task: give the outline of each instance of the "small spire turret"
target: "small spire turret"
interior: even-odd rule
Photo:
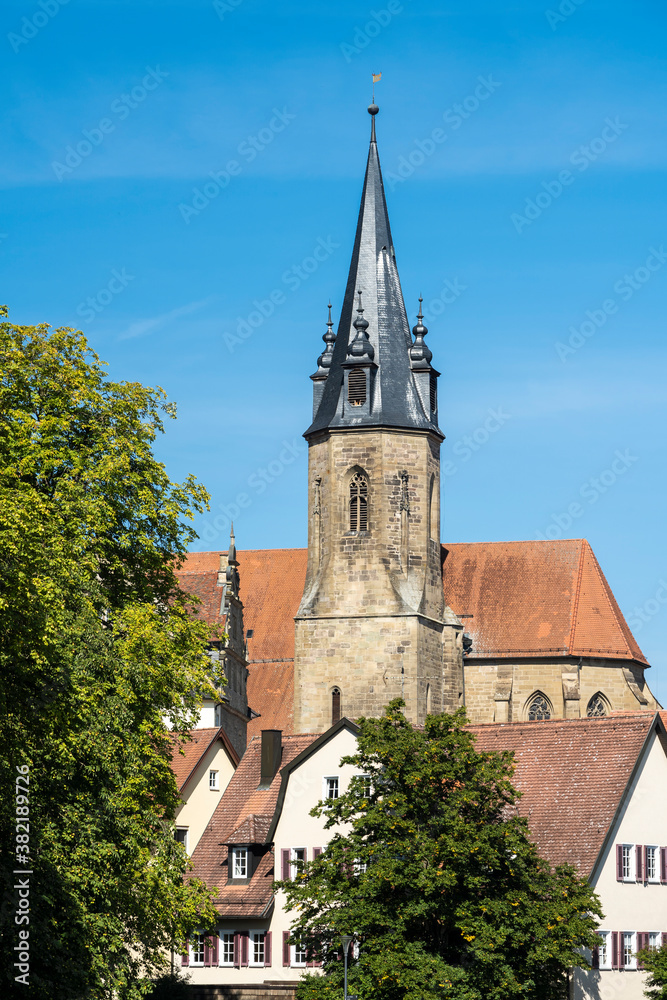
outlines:
[[[336,337],[333,331],[333,323],[331,311],[332,307],[331,301],[328,305],[327,331],[322,337],[326,347],[318,359],[318,370],[317,374],[326,376],[331,365]]]
[[[375,354],[374,349],[368,337],[367,331],[369,326],[368,321],[363,317],[364,310],[362,304],[362,293],[360,289],[358,292],[359,300],[357,308],[357,317],[354,322],[353,325],[357,333],[353,340],[349,343],[347,354],[348,359],[362,359],[367,356],[372,361]]]
[[[413,364],[430,365],[433,356],[431,351],[423,339],[428,332],[428,328],[423,323],[423,316],[422,307],[423,299],[421,295],[419,298],[419,312],[417,316],[418,322],[412,329],[415,340],[409,350],[410,359]]]

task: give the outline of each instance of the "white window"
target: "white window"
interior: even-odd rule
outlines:
[[[248,878],[248,852],[247,848],[234,848],[232,852],[232,878]]]
[[[209,790],[219,790],[219,785],[218,774],[220,773],[216,770],[209,770]]]
[[[621,945],[622,949],[621,960],[622,967],[626,969],[636,969],[635,944],[635,934],[632,932],[622,932],[621,939]]]
[[[177,827],[174,831],[174,839],[178,842],[182,844],[186,852],[188,852],[188,827]]]
[[[233,931],[220,931],[220,938],[219,963],[222,966],[234,966],[234,939],[235,935]]]
[[[598,948],[599,962],[599,969],[607,969],[611,968],[610,931],[598,931],[598,934],[600,941]]]
[[[367,862],[359,859],[355,859],[354,866],[354,872],[358,875],[367,872]]]
[[[264,966],[265,962],[265,932],[255,931],[250,934],[251,953],[250,958],[250,964],[254,966]]]
[[[338,776],[330,776],[324,778],[324,798],[328,800],[333,800],[339,798],[339,780]]]
[[[360,775],[361,788],[364,798],[369,799],[372,794],[372,780],[370,775]]]
[[[305,862],[307,859],[307,852],[305,848],[292,848],[290,852],[290,877],[292,880],[296,879],[299,870],[295,862]]]
[[[654,846],[645,846],[645,869],[644,876],[647,882],[659,882],[659,856],[658,847]]]
[[[301,944],[291,945],[291,966],[296,967],[302,967],[306,966],[307,960],[307,954],[305,945]]]
[[[193,934],[190,945],[190,965],[203,965],[205,958],[205,934],[201,933]]]
[[[648,939],[648,947],[650,951],[658,950],[661,946],[660,936],[661,938],[660,932],[649,932]]]
[[[622,850],[621,867],[621,873],[623,881],[634,881],[635,874],[634,869],[633,845],[623,844],[621,850]]]

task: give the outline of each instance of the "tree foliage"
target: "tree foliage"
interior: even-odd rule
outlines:
[[[200,693],[212,684],[206,653],[207,629],[178,585],[174,570],[194,536],[190,517],[207,506],[207,493],[191,477],[182,485],[172,483],[151,450],[165,414],[173,415],[163,391],[128,382],[113,383],[79,331],[16,326],[0,317],[0,776],[0,838],[3,906],[0,912],[0,938],[5,956],[13,955],[19,928],[15,921],[17,867],[15,784],[18,769],[29,769],[29,819],[29,849],[20,848],[30,872],[30,996],[41,1000],[134,999],[150,989],[149,978],[164,970],[165,951],[181,944],[189,928],[214,918],[208,890],[188,876],[188,857],[173,837],[173,818],[179,797],[170,765],[172,739],[193,725]],[[2,997],[27,995],[9,961],[0,973]]]
[[[651,1000],[667,1000],[667,944],[655,950],[646,949],[639,952],[637,958],[646,971],[650,973],[645,984],[644,994]]]
[[[512,754],[478,752],[463,714],[428,716],[423,730],[414,729],[402,713],[402,701],[392,702],[381,719],[361,719],[357,753],[342,760],[356,769],[348,791],[337,799],[318,804],[312,815],[324,815],[333,836],[322,856],[301,865],[295,880],[277,883],[295,917],[292,933],[323,966],[323,976],[306,975],[299,988],[300,1000],[318,1000],[339,995],[342,979],[340,933],[354,934],[359,951],[350,968],[350,992],[365,1000],[416,1000],[445,997],[460,1000],[550,1000],[564,995],[567,967],[586,964],[580,950],[596,943],[594,914],[601,915],[597,896],[571,867],[550,868],[531,841],[526,820],[517,814],[518,794],[512,786]]]

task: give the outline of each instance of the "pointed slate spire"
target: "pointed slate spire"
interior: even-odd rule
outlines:
[[[397,269],[376,142],[375,121],[379,108],[373,103],[368,109],[372,120],[369,152],[354,245],[340,321],[326,381],[321,382],[322,392],[315,409],[314,419],[305,436],[330,428],[353,426],[383,426],[429,430],[443,437],[429,410],[425,408],[413,374],[410,352],[413,345]],[[354,360],[361,344],[368,344],[371,354],[365,349],[359,360],[372,361],[374,370],[368,406],[348,406],[344,372]],[[356,293],[363,292],[362,332],[358,326]]]

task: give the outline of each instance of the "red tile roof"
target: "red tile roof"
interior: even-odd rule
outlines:
[[[632,635],[587,540],[569,540],[454,544],[443,549],[443,583],[446,603],[458,615],[473,615],[464,621],[466,631],[474,638],[471,658],[568,655],[633,660],[646,665],[646,660]]]
[[[272,899],[272,887],[274,863],[272,850],[267,850],[249,883],[240,885],[228,885],[227,878],[228,843],[242,831],[265,837],[275,810],[281,783],[280,769],[268,789],[260,789],[261,739],[257,738],[251,741],[192,856],[194,874],[208,885],[220,889],[214,905],[224,917],[261,917]],[[283,736],[281,769],[318,738],[314,735]]]
[[[656,715],[646,712],[629,712],[593,719],[555,720],[542,722],[472,725],[469,729],[475,734],[477,750],[487,751],[514,751],[516,766],[513,783],[523,794],[519,802],[519,812],[527,817],[532,836],[541,854],[553,864],[571,863],[582,876],[590,876]]]
[[[175,739],[171,765],[177,781],[179,793],[182,793],[189,780],[193,775],[202,759],[208,750],[216,740],[222,741],[235,767],[239,763],[239,758],[222,726],[215,728],[204,728],[189,730],[185,742],[178,743]]]

